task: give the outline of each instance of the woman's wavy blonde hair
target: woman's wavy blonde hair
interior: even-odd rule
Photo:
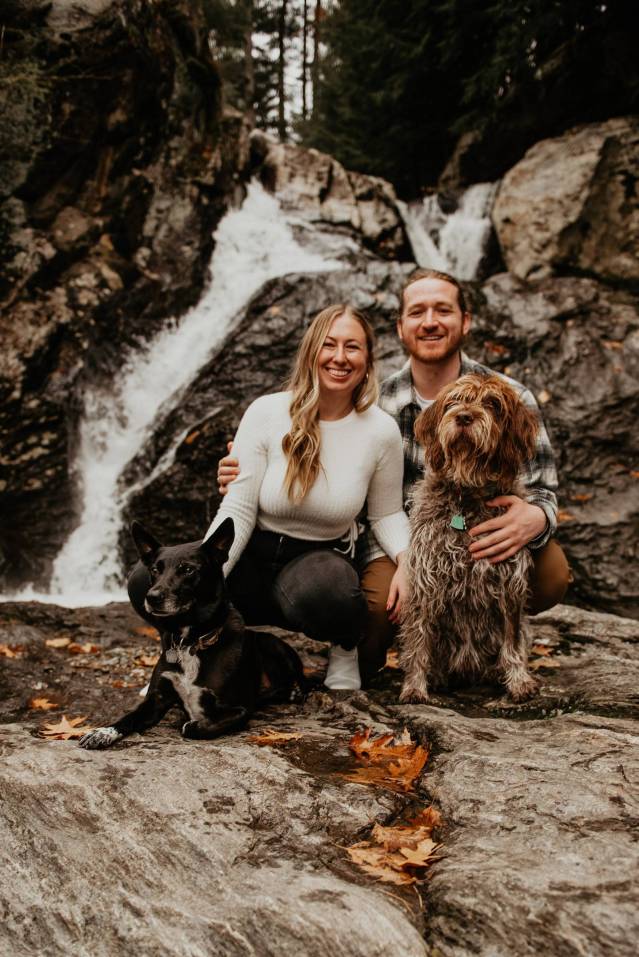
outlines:
[[[302,501],[314,483],[320,470],[319,379],[318,365],[320,352],[333,321],[342,315],[347,314],[358,321],[365,333],[367,348],[367,372],[365,377],[355,389],[352,397],[355,411],[362,412],[371,406],[378,398],[378,385],[374,365],[374,334],[369,321],[363,313],[347,304],[334,304],[325,308],[313,319],[301,342],[291,376],[285,387],[293,393],[290,408],[291,428],[282,441],[282,448],[288,460],[284,486],[290,501],[297,503]]]

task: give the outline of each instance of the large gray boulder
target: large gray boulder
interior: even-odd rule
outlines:
[[[475,687],[432,699],[428,706],[397,706],[400,673],[386,668],[370,694],[313,692],[304,705],[282,706],[255,715],[248,730],[207,742],[182,741],[176,710],[159,727],[104,752],[83,752],[74,741],[45,741],[35,736],[36,729],[66,713],[100,724],[138,703],[140,652],[151,653],[158,647],[127,606],[72,610],[34,604],[0,605],[0,645],[12,644],[15,657],[3,659],[0,711],[0,864],[2,868],[0,950],[6,954],[123,957],[133,952],[149,957],[324,955],[328,950],[345,957],[381,957],[389,952],[418,957],[507,957],[540,954],[634,957],[639,926],[636,900],[639,854],[635,837],[639,764],[639,625],[633,621],[562,606],[531,621],[533,640],[552,653],[542,657],[540,694],[523,705],[512,705],[496,687]],[[382,884],[351,865],[344,848],[369,837],[373,824],[401,824],[432,801],[444,819],[435,836],[443,844],[427,880],[415,889]],[[358,728],[400,731],[407,724],[432,753],[413,795],[345,781],[340,775],[356,767],[347,742]],[[249,738],[269,727],[303,736],[282,749],[259,748]],[[98,652],[74,655],[44,642],[66,636],[96,645]],[[290,635],[309,666],[322,668],[321,645]],[[34,693],[59,705],[45,715],[27,706]]]
[[[561,136],[536,143],[504,177],[493,210],[493,220],[508,270],[521,279],[532,279],[568,271],[591,274],[607,281],[636,283],[639,279],[639,195],[636,188],[639,175],[639,117],[633,116],[577,128]]]
[[[383,179],[347,170],[334,158],[315,149],[310,149],[287,143],[281,143],[261,132],[255,132],[251,139],[253,161],[265,186],[275,193],[284,210],[290,210],[312,222],[346,229],[382,258],[411,259],[411,253],[393,185]]]

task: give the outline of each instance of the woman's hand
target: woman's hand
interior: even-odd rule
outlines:
[[[236,479],[240,472],[238,460],[231,456],[233,446],[233,442],[228,442],[227,449],[229,454],[221,459],[218,464],[217,478],[218,484],[218,491],[223,496],[227,494],[229,484]]]
[[[397,569],[391,581],[387,603],[386,607],[389,620],[395,624],[400,624],[402,608],[405,604],[408,593],[406,574],[404,568],[404,557],[405,553],[401,553],[397,556],[398,564]]]

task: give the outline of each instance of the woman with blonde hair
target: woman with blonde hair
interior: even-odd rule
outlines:
[[[358,517],[365,505],[372,531],[387,554],[400,567],[390,592],[399,604],[402,587],[401,556],[408,544],[409,528],[402,501],[403,452],[401,436],[395,421],[375,404],[378,389],[374,366],[374,339],[370,323],[360,311],[341,303],[322,310],[311,323],[302,340],[287,390],[258,398],[246,410],[235,437],[234,451],[241,463],[241,474],[231,485],[205,539],[230,515],[234,522],[235,538],[224,570],[232,602],[250,624],[274,624],[332,644],[325,684],[332,689],[360,688],[356,648],[366,625],[367,605],[353,561]]]

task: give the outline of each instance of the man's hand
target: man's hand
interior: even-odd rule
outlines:
[[[505,512],[470,529],[469,534],[474,540],[470,546],[470,552],[474,559],[486,558],[491,563],[498,563],[514,555],[523,547],[542,533],[546,527],[547,521],[544,511],[539,506],[531,504],[514,495],[498,497],[485,503],[492,508],[506,508]]]
[[[227,493],[229,484],[236,479],[240,472],[239,464],[238,460],[230,455],[233,447],[233,442],[227,442],[228,455],[224,457],[219,461],[217,474],[218,488],[219,493],[223,496]]]

